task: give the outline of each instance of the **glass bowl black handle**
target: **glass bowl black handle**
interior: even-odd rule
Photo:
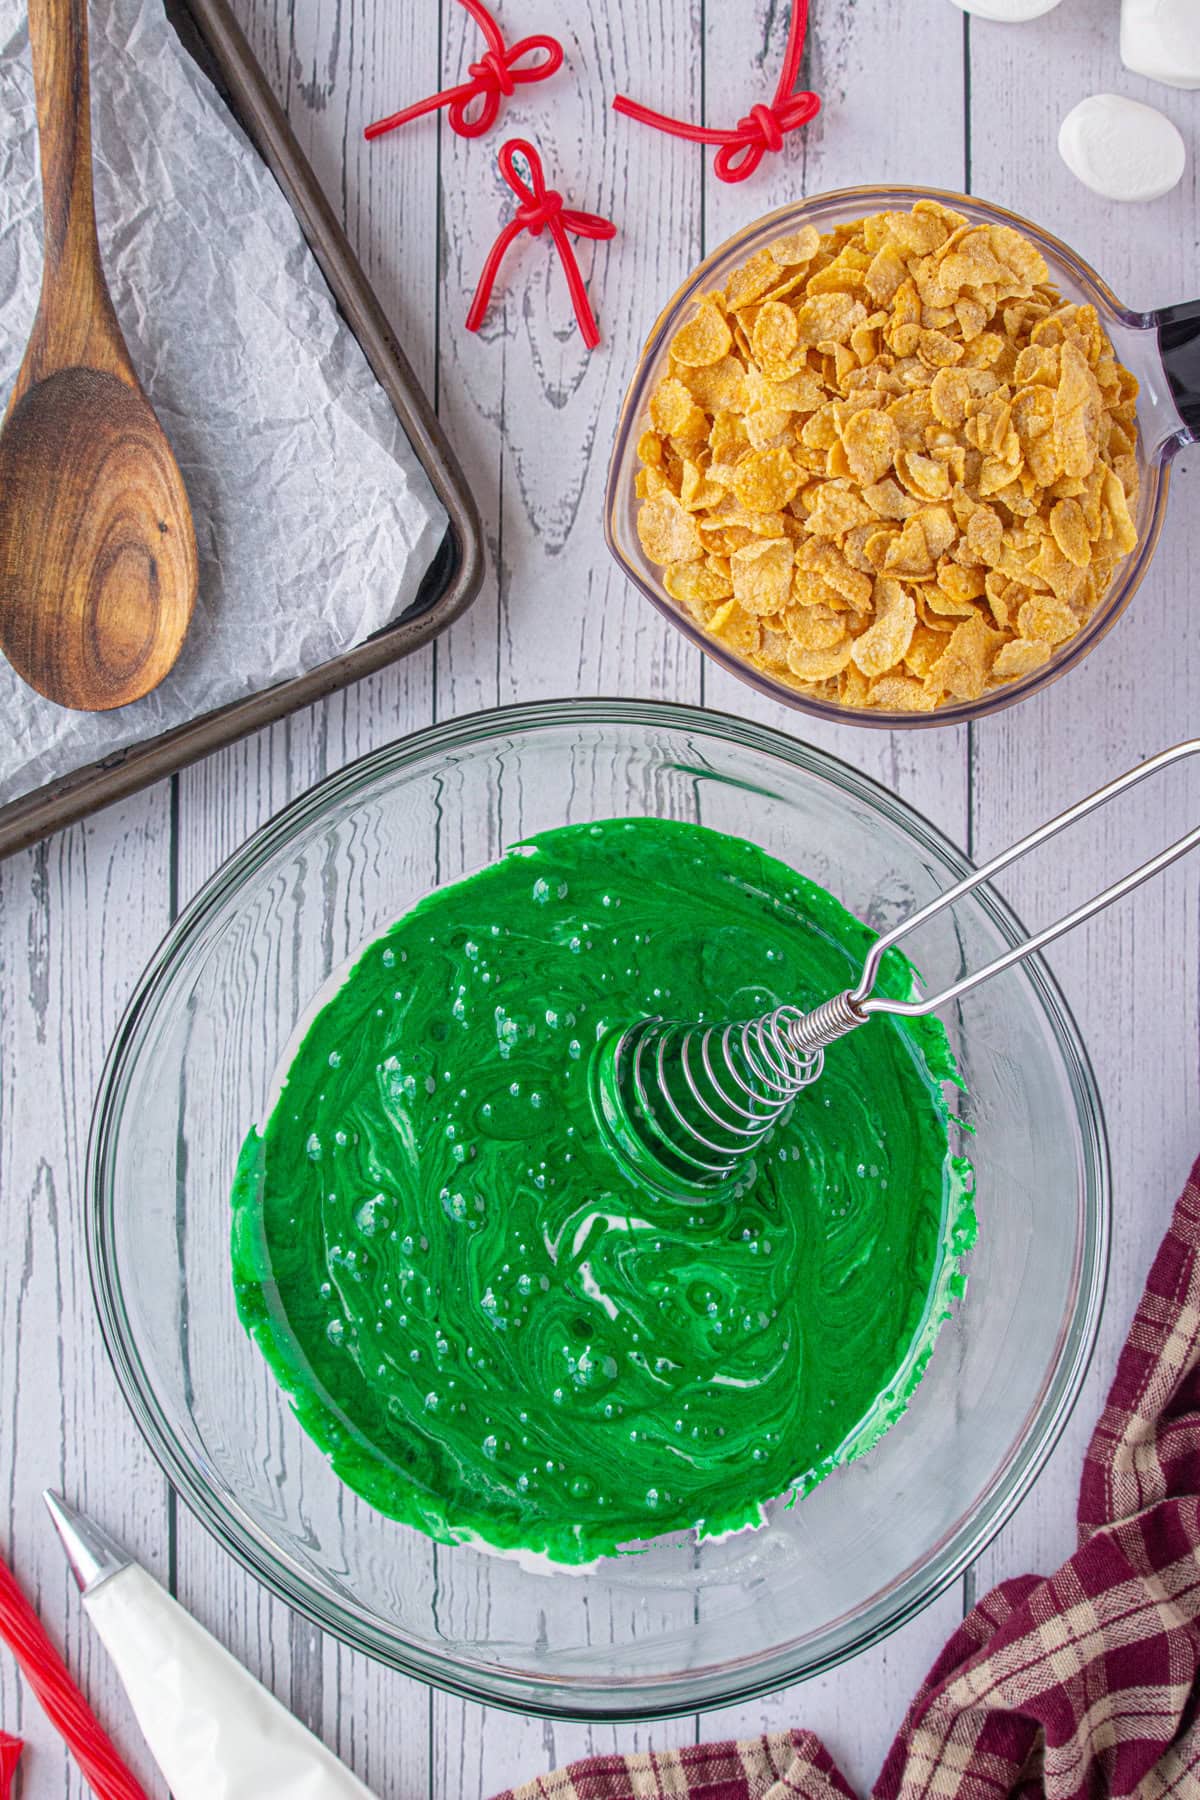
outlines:
[[[1200,439],[1200,299],[1159,310],[1153,315],[1163,365],[1178,412],[1192,436]]]

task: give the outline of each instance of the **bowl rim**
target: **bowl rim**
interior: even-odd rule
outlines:
[[[1054,978],[1040,955],[1023,964],[1052,1029],[1077,1106],[1084,1155],[1078,1293],[1028,1430],[992,1478],[983,1500],[924,1562],[903,1572],[887,1597],[872,1604],[825,1649],[797,1654],[799,1638],[741,1658],[736,1664],[684,1669],[670,1675],[578,1678],[471,1659],[406,1639],[312,1586],[308,1574],[239,1507],[221,1499],[176,1436],[142,1365],[123,1302],[111,1230],[116,1198],[105,1176],[121,1123],[121,1093],[136,1060],[140,1036],[184,955],[225,900],[254,869],[293,839],[332,802],[350,796],[364,781],[412,767],[430,756],[477,745],[479,740],[566,724],[631,725],[697,731],[834,782],[845,794],[889,816],[953,871],[970,872],[969,859],[916,809],[830,752],[736,716],[669,701],[592,697],[514,704],[433,724],[365,754],[296,797],[228,856],[189,901],[152,955],[128,1002],[104,1063],[86,1146],[84,1198],[88,1268],[101,1336],[123,1396],[171,1488],[223,1549],[277,1598],[340,1641],[394,1669],[469,1700],[548,1718],[619,1721],[664,1718],[734,1704],[828,1671],[887,1637],[939,1597],[988,1546],[1022,1502],[1058,1442],[1080,1392],[1096,1342],[1107,1280],[1111,1234],[1111,1177],[1108,1138],[1096,1080],[1079,1029]],[[1024,932],[1016,914],[989,884],[975,891],[990,920],[1010,939]]]
[[[1045,227],[995,202],[974,195],[918,185],[881,183],[826,190],[777,207],[736,231],[706,254],[682,281],[660,311],[646,339],[621,404],[605,486],[602,523],[606,546],[625,578],[684,636],[728,673],[777,703],[832,723],[884,730],[921,730],[953,727],[997,714],[1046,689],[1087,659],[1124,615],[1152,563],[1165,522],[1171,475],[1169,456],[1143,457],[1142,479],[1154,479],[1157,489],[1146,532],[1125,560],[1129,566],[1074,639],[1058,648],[1044,667],[983,695],[979,700],[947,702],[928,714],[852,707],[815,698],[758,669],[709,634],[634,564],[619,538],[619,523],[627,496],[623,479],[629,446],[644,410],[649,375],[681,310],[701,291],[712,269],[739,249],[817,210],[867,208],[929,200],[977,214],[1031,236],[1035,243],[1049,246],[1084,290],[1091,290],[1123,325],[1145,330],[1150,316],[1130,310],[1086,259]]]

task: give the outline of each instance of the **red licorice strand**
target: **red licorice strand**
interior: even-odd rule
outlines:
[[[606,240],[616,236],[617,226],[598,215],[565,208],[560,192],[546,187],[543,167],[537,150],[525,140],[512,139],[501,148],[498,160],[502,174],[519,201],[516,213],[500,232],[487,257],[466,321],[468,330],[478,331],[483,324],[502,262],[515,238],[524,230],[535,238],[548,231],[563,263],[571,299],[585,344],[592,350],[600,343],[600,332],[568,233],[594,240]],[[527,183],[515,168],[515,156],[523,157],[530,174]]]
[[[10,1800],[13,1782],[23,1747],[22,1740],[0,1731],[0,1800]]]
[[[499,233],[488,254],[466,320],[466,328],[477,333],[485,318],[498,272],[510,245],[525,227],[518,216],[508,223]]]
[[[700,126],[658,112],[619,94],[613,101],[614,111],[684,140],[720,147],[713,166],[718,178],[732,184],[753,174],[766,154],[781,150],[787,135],[811,121],[820,110],[820,98],[811,91],[792,92],[799,73],[807,26],[808,0],[795,0],[783,65],[771,105],[757,104],[730,130]]]
[[[42,1707],[66,1743],[98,1800],[149,1800],[143,1787],[137,1782],[106,1735],[7,1566],[0,1559],[0,1635],[7,1642]]]
[[[564,62],[564,51],[560,41],[546,34],[531,35],[507,47],[500,28],[480,0],[461,0],[487,41],[487,51],[468,68],[469,80],[415,103],[366,127],[364,135],[369,141],[444,106],[453,131],[468,139],[484,135],[497,121],[502,101],[511,97],[517,85],[543,81],[557,72]],[[480,108],[473,118],[469,111],[477,100]],[[541,61],[528,61],[543,52]]]

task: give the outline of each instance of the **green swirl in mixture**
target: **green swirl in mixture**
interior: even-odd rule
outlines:
[[[717,1020],[752,1016],[785,1001],[808,1007],[852,984],[873,935],[829,894],[753,846],[691,824],[639,819],[559,829],[518,846],[492,867],[427,897],[362,955],[308,1029],[264,1130],[248,1136],[234,1189],[233,1262],[239,1314],[337,1474],[376,1508],[443,1541],[475,1541],[577,1563],[680,1527],[716,1534],[759,1522],[768,1499],[811,1486],[837,1464],[866,1451],[904,1410],[961,1281],[957,1262],[975,1235],[967,1166],[950,1154],[943,1087],[955,1070],[941,1025],[879,1016],[827,1053],[825,1072],[758,1156],[757,1177],[735,1197],[680,1201],[635,1185],[600,1142],[589,1102],[589,1054],[608,1028],[648,1013]],[[884,961],[880,989],[904,997],[913,987],[911,966],[894,951]]]

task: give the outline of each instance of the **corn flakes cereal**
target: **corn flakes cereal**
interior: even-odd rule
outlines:
[[[768,379],[784,379],[805,367],[803,351],[798,351],[799,327],[796,313],[783,299],[768,299],[758,310],[751,336],[751,344],[757,366]]]
[[[994,677],[1001,679],[1013,679],[1034,672],[1048,662],[1052,653],[1049,643],[1015,639],[1003,645],[997,654],[992,672]]]
[[[739,462],[732,475],[731,487],[742,507],[750,512],[765,513],[776,511],[791,502],[803,481],[803,474],[784,446],[767,449],[753,450]]]
[[[785,538],[752,541],[735,550],[730,558],[731,576],[734,596],[746,611],[755,614],[774,614],[787,603],[791,588],[793,561],[791,540]]]
[[[660,438],[694,439],[699,442],[707,442],[709,421],[703,409],[696,404],[688,388],[679,380],[673,378],[661,382],[651,395],[648,409],[651,427]],[[657,466],[661,466],[661,457]]]
[[[878,483],[891,467],[899,446],[899,437],[895,421],[885,412],[865,408],[857,411],[847,419],[840,433],[849,472],[864,490]]]
[[[984,690],[988,668],[989,639],[993,636],[980,613],[956,626],[941,657],[932,665],[925,682],[926,690],[937,700],[947,693],[959,700],[974,700],[980,698]]]
[[[715,638],[742,654],[750,654],[757,650],[761,641],[761,627],[759,621],[735,597],[719,606],[709,622],[708,629]]]
[[[851,640],[845,638],[840,646],[823,650],[806,650],[794,643],[788,653],[787,663],[790,673],[805,682],[818,682],[832,679],[842,674],[850,663],[853,645]]]
[[[898,711],[929,712],[935,709],[937,701],[927,683],[908,676],[891,674],[873,683],[867,690],[865,704],[875,708]]]
[[[930,200],[841,225],[823,236],[809,225],[757,252],[675,332],[638,446],[639,538],[670,596],[726,647],[808,695],[850,707],[920,712],[982,696],[1038,671],[1087,624],[1137,537],[1136,380],[1117,363],[1094,308],[1061,299],[1035,246],[1010,227],[976,222]]]
[[[1054,647],[1075,635],[1079,628],[1079,621],[1074,611],[1068,603],[1051,594],[1036,596],[1023,604],[1018,613],[1018,625],[1021,638],[1029,642],[1042,643]]]
[[[817,253],[820,246],[820,237],[815,225],[804,226],[799,232],[775,241],[769,248],[769,253],[776,263],[786,267],[810,262]]]
[[[710,612],[734,593],[729,573],[701,561],[669,565],[665,570],[663,579],[664,587],[670,596],[692,609],[698,609],[701,617],[705,617],[704,608]]]
[[[697,525],[675,495],[667,491],[658,494],[641,506],[638,517],[638,532],[643,549],[652,561],[662,564],[690,562],[699,558],[702,548]]]
[[[700,304],[694,318],[682,327],[672,339],[670,350],[673,361],[687,367],[706,367],[720,362],[730,350],[733,342],[731,331],[722,313],[711,299]]]
[[[872,678],[881,677],[897,667],[907,656],[917,622],[915,600],[911,592],[897,581],[880,576],[875,586],[876,614],[874,622],[854,641],[851,657],[864,674]]]

